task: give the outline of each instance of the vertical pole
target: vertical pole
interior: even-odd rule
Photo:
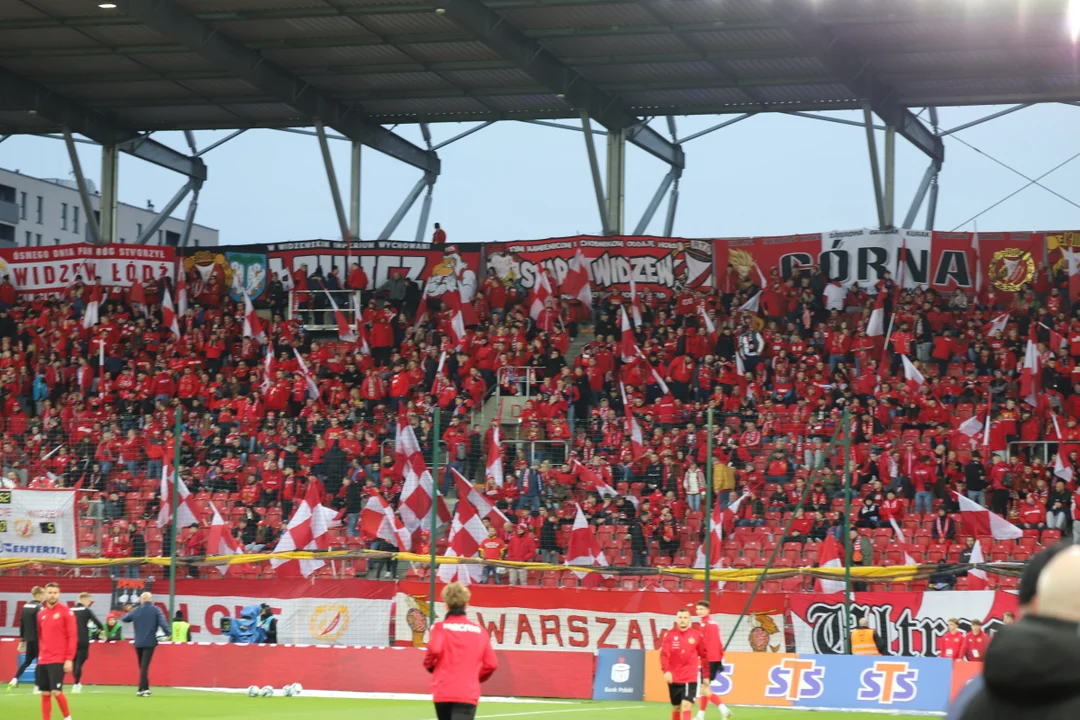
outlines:
[[[362,143],[354,140],[351,145],[350,196],[350,240],[360,240],[361,200],[361,193]],[[351,255],[351,241],[348,250]]]
[[[939,173],[935,171],[930,187],[927,212],[926,217],[926,230],[933,230],[936,218],[936,210],[938,197],[939,181]]]
[[[432,473],[432,482],[431,505],[429,520],[430,524],[430,541],[429,616],[429,627],[435,623],[436,586],[437,526],[437,504],[439,493],[438,457],[441,434],[441,410],[436,403],[433,414]]]
[[[607,209],[602,177],[600,171],[590,120],[586,110],[581,110],[581,116],[587,153],[602,226],[602,234],[611,235],[611,224]]]
[[[69,128],[64,128],[64,136],[83,208],[86,227],[88,228],[91,241],[96,244],[102,244],[101,235],[89,192],[88,187],[77,152],[72,134]]]
[[[867,137],[868,151],[871,167],[874,195],[877,211],[879,227],[885,227],[885,216],[881,181],[872,111],[868,103],[864,107],[864,119]]]
[[[851,567],[852,549],[850,532],[851,528],[852,494],[850,465],[851,461],[851,434],[850,411],[846,406],[841,420],[844,424],[843,433],[843,447],[845,512],[844,535],[845,559],[844,563],[845,571],[844,626],[845,654],[851,654]]]
[[[102,145],[102,166],[100,198],[100,225],[101,243],[106,244],[115,243],[117,239],[117,204],[119,151],[116,145]]]
[[[169,603],[169,622],[174,617],[175,611],[177,560],[178,526],[178,509],[179,495],[178,491],[179,477],[179,468],[181,452],[181,407],[177,406],[175,413],[174,442],[175,448],[174,453],[173,476],[171,498],[172,505],[170,562]]]
[[[625,155],[627,130],[609,131],[607,138],[607,213],[611,231],[615,234],[620,235],[625,231]]]
[[[432,202],[433,190],[434,184],[429,182],[421,207],[421,211],[418,223],[415,241],[418,244],[423,242],[428,224]]]
[[[338,182],[332,159],[324,126],[321,120],[315,120],[315,126],[321,153],[335,210],[343,242],[348,243],[350,237],[349,226],[347,222]]]
[[[713,433],[714,409],[711,405],[707,410],[707,452],[705,476],[706,480],[706,511],[703,523],[706,529],[704,554],[705,558],[705,577],[704,598],[709,601],[710,595],[711,573],[712,511],[714,499],[713,492]]]
[[[679,178],[676,177],[669,195],[669,202],[667,210],[667,215],[664,228],[664,236],[669,238],[673,236],[673,231],[674,223],[676,218],[679,194]]]
[[[896,130],[894,125],[886,125],[885,142],[884,175],[884,195],[883,199],[885,219],[885,228],[894,228],[895,196],[895,146]]]

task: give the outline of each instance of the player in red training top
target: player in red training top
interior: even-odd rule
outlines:
[[[480,695],[480,685],[491,677],[498,665],[488,634],[483,628],[464,616],[470,596],[468,589],[455,581],[444,588],[442,598],[447,608],[447,616],[432,627],[423,664],[428,671],[433,673],[432,690],[438,720],[474,720]]]
[[[60,589],[58,583],[50,583],[45,586],[45,601],[37,615],[39,651],[36,673],[36,684],[41,693],[42,720],[51,720],[52,710],[52,699],[55,698],[65,720],[70,720],[70,712],[67,700],[62,690],[64,675],[72,671],[77,648],[78,636],[74,613],[65,605],[60,603]]]
[[[697,720],[704,720],[708,704],[713,701],[718,707],[722,718],[727,718],[731,716],[731,711],[721,700],[719,695],[712,693],[710,683],[723,672],[723,647],[719,625],[711,621],[710,606],[708,600],[699,600],[695,606],[696,614],[700,621],[699,630],[703,637],[707,655],[707,662],[702,662],[702,685],[699,691],[699,711],[697,715]]]
[[[665,681],[669,684],[669,691],[672,708],[672,720],[692,720],[693,705],[697,692],[701,665],[708,662],[708,658],[705,643],[699,630],[691,625],[690,611],[684,607],[678,611],[674,628],[667,631],[663,640],[660,659]]]
[[[957,619],[953,618],[947,621],[948,627],[948,632],[938,639],[938,656],[952,660],[964,659],[966,652],[966,635],[959,630],[959,623]]]
[[[971,622],[971,632],[966,635],[964,648],[965,652],[964,659],[975,662],[984,662],[986,653],[991,640],[990,636],[986,633],[982,631],[982,622],[974,618]]]

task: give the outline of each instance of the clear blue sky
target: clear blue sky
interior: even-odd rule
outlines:
[[[687,168],[683,176],[675,235],[689,237],[769,235],[844,229],[876,225],[865,133],[859,128],[775,114],[756,116],[686,144]],[[582,134],[514,122],[498,123],[441,150],[443,173],[436,184],[431,222],[441,222],[453,241],[495,241],[599,233],[600,227]],[[220,230],[223,244],[236,244],[340,237],[316,138],[268,130],[252,130],[205,155],[210,177],[201,194],[197,222]],[[955,136],[1034,178],[1080,151],[1080,107],[1052,104],[1031,107],[961,132]],[[950,230],[1028,182],[954,139],[946,138],[936,229]],[[374,239],[419,176],[419,172],[365,147],[363,157],[362,238]],[[1034,185],[978,219],[979,230],[1080,229],[1080,209]],[[15,136],[0,145],[0,166],[43,177],[68,177],[71,167],[63,141]],[[119,189],[121,201],[142,205],[148,198],[161,208],[184,182],[178,175],[122,154]],[[630,145],[627,151],[626,229],[632,230],[667,168],[664,164]],[[927,164],[926,157],[898,136],[896,222],[900,225]],[[1049,188],[1080,204],[1080,157],[1041,181]],[[940,125],[947,129],[1002,108],[941,108]],[[681,138],[733,116],[678,117]],[[78,145],[84,169],[97,183],[100,176],[100,151],[94,146]],[[340,183],[347,188],[349,143],[330,142]],[[395,234],[395,239],[413,240],[419,213],[419,201]],[[462,132],[473,124],[432,125],[435,144]],[[154,137],[179,149],[187,149],[181,133],[158,133]],[[399,126],[394,130],[417,144],[423,143],[417,126]],[[197,146],[204,147],[228,133],[197,131]],[[650,233],[662,233],[664,204],[649,228]],[[861,120],[861,113],[841,112],[833,116]],[[660,118],[652,125],[666,135],[666,123]],[[602,164],[605,143],[597,137]]]

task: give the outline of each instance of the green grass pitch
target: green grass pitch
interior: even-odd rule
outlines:
[[[267,718],[318,718],[322,720],[435,720],[432,703],[424,701],[296,697],[250,698],[245,694],[177,690],[167,688],[155,689],[151,698],[137,698],[134,688],[87,687],[77,696],[67,690],[73,720],[113,720],[124,717],[149,717],[155,720],[189,720],[195,718],[210,720],[263,720]],[[482,702],[477,718],[525,718],[529,720],[571,720],[609,717],[613,720],[670,720],[670,708],[662,704],[579,701],[555,704]],[[40,718],[40,698],[31,694],[30,688],[24,686],[12,693],[0,692],[0,717],[27,719]],[[794,720],[804,716],[803,712],[781,709],[735,708],[736,720]],[[880,714],[813,712],[807,720],[858,720],[862,718],[881,718]],[[708,720],[718,720],[719,716],[714,707],[709,709]],[[59,719],[59,712],[54,703],[53,717]],[[911,716],[890,716],[904,719]]]

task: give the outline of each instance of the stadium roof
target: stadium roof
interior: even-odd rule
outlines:
[[[394,123],[546,119],[588,116],[610,130],[630,129],[630,141],[672,163],[676,147],[639,120],[644,116],[856,109],[866,105],[932,158],[941,159],[941,141],[907,109],[912,107],[1080,100],[1077,50],[1066,21],[1068,0],[486,0],[116,0],[6,0],[0,4],[0,133],[48,133],[67,128],[105,144],[129,142],[144,131],[301,126],[319,120],[348,136],[429,171],[432,154],[385,129]]]

